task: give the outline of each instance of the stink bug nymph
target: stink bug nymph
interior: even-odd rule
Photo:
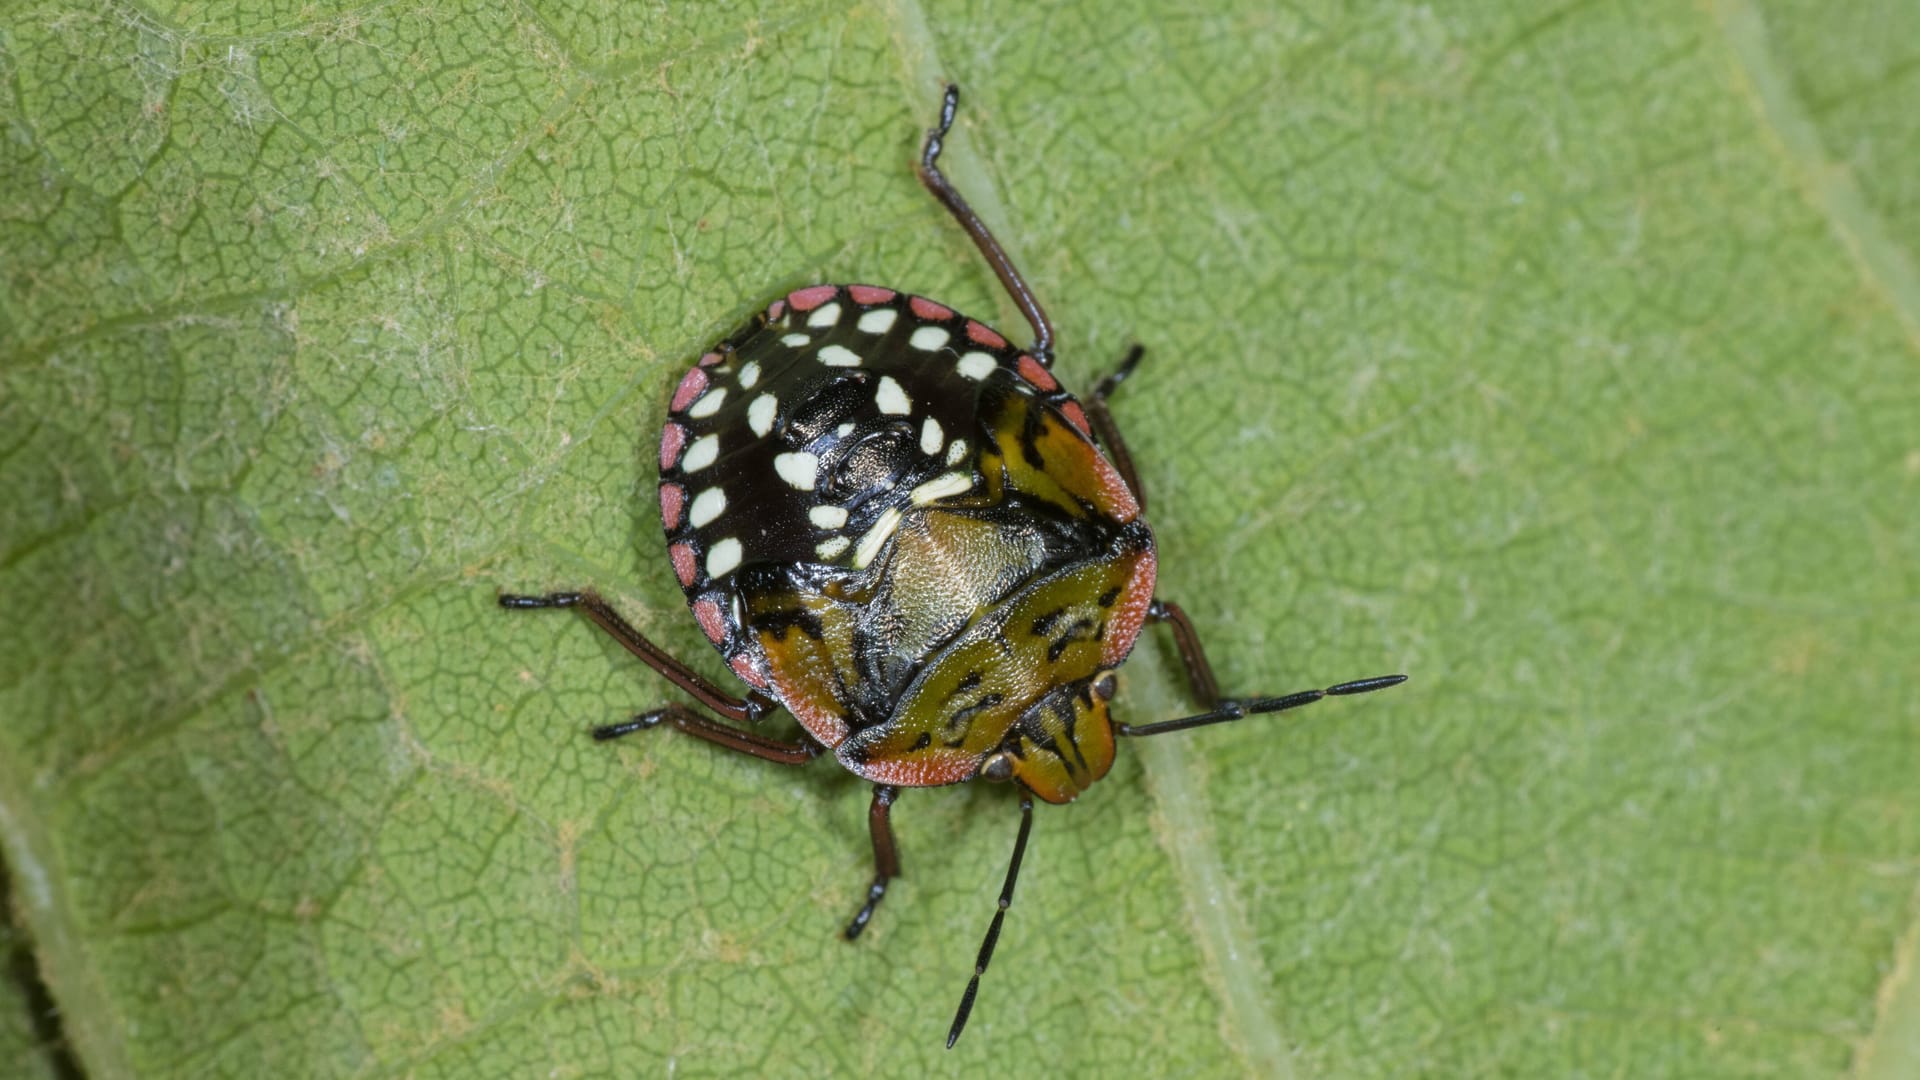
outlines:
[[[918,176],[978,248],[1032,329],[1029,349],[936,301],[878,286],[821,284],[788,293],[703,354],[672,391],[659,448],[659,499],[669,558],[696,621],[747,690],[731,694],[652,644],[591,590],[498,598],[509,609],[574,608],[724,722],[674,702],[592,732],[603,741],[666,723],[708,742],[778,763],[801,765],[824,753],[874,785],[869,820],[876,873],[844,936],[858,937],[901,869],[889,817],[900,790],[985,779],[1019,786],[1020,826],[997,907],[946,1039],[950,1048],[964,1028],[1003,925],[1032,826],[1033,799],[1066,804],[1109,771],[1117,738],[1150,736],[1300,707],[1325,697],[1365,693],[1402,683],[1404,675],[1373,677],[1276,697],[1222,698],[1191,621],[1177,604],[1155,597],[1156,551],[1141,487],[1107,402],[1142,357],[1137,345],[1081,404],[1051,375],[1054,335],[1043,309],[1006,253],[937,166],[959,99],[951,85],[919,159]],[[1136,726],[1110,719],[1115,674],[1148,622],[1169,626],[1200,714]],[[786,740],[746,730],[785,707],[804,733]]]

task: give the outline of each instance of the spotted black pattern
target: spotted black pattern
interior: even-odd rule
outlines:
[[[757,668],[744,627],[743,593],[785,588],[795,580],[860,579],[879,570],[902,522],[915,507],[980,501],[977,455],[991,434],[981,428],[981,414],[996,397],[1020,393],[1047,402],[1085,430],[1081,409],[1042,366],[986,326],[931,301],[881,288],[857,285],[804,288],[775,303],[700,359],[674,392],[661,442],[660,489],[662,518],[676,575],[709,638],[750,683]]]

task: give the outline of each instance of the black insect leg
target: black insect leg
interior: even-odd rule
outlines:
[[[1217,681],[1201,645],[1195,628],[1179,604],[1155,598],[1149,605],[1147,616],[1150,621],[1167,623],[1172,629],[1178,652],[1194,698],[1203,706],[1212,709],[1221,703]]]
[[[1050,366],[1053,358],[1053,329],[1041,306],[1010,258],[978,216],[937,166],[944,139],[951,129],[959,100],[959,88],[949,83],[945,91],[938,124],[928,132],[918,167],[920,180],[945,207],[974,243],[1031,326],[1035,338],[1030,352],[1043,366]]]
[[[980,980],[989,964],[1002,928],[1005,915],[1011,904],[1013,893],[1031,830],[1033,805],[1031,797],[1023,797],[1020,806],[1022,818],[1014,849],[996,911],[976,959],[975,971],[965,990],[949,1032],[946,1048],[950,1049],[955,1045],[967,1022],[976,997]]]
[[[1167,623],[1172,629],[1179,654],[1193,695],[1209,711],[1188,717],[1138,726],[1120,724],[1115,727],[1116,734],[1127,736],[1146,736],[1236,720],[1249,716],[1297,708],[1329,696],[1345,696],[1383,689],[1406,681],[1406,675],[1380,676],[1346,682],[1321,690],[1304,691],[1282,696],[1224,700],[1220,695],[1217,681],[1191,621],[1177,604],[1155,598],[1148,607],[1148,620]]]
[[[1235,720],[1248,716],[1296,708],[1328,696],[1341,696],[1375,691],[1406,681],[1405,675],[1382,676],[1346,682],[1323,690],[1305,691],[1280,697],[1227,700],[1221,697],[1216,679],[1193,624],[1179,604],[1155,598],[1146,613],[1149,620],[1169,624],[1194,698],[1210,711],[1193,716],[1141,726],[1117,725],[1115,730],[1120,735],[1144,736]],[[1100,381],[1085,403],[1089,422],[1143,512],[1146,506],[1145,492],[1106,399],[1132,374],[1144,354],[1142,346],[1134,345],[1116,370]]]
[[[1144,354],[1144,348],[1137,344],[1131,347],[1116,370],[1099,381],[1085,403],[1088,420],[1103,448],[1133,495],[1143,514],[1147,503],[1145,492],[1136,472],[1133,461],[1107,403],[1107,399],[1114,389],[1132,374]]]
[[[743,698],[730,695],[646,639],[597,594],[588,590],[576,592],[562,592],[536,596],[503,594],[497,599],[501,606],[510,610],[574,608],[654,670],[716,712],[733,720],[756,723],[779,707],[776,701],[754,690]]]
[[[772,739],[708,719],[682,704],[670,704],[639,714],[624,722],[595,728],[592,735],[596,740],[605,741],[657,726],[664,721],[688,734],[722,747],[764,760],[782,764],[804,764],[820,753],[820,747],[810,741],[790,742]]]
[[[1249,716],[1297,708],[1329,696],[1346,696],[1388,688],[1406,681],[1406,675],[1377,676],[1341,683],[1325,689],[1304,691],[1278,697],[1227,699],[1221,698],[1217,681],[1192,622],[1178,604],[1156,598],[1149,605],[1147,617],[1150,621],[1167,623],[1171,627],[1192,694],[1209,711],[1188,717],[1138,726],[1120,724],[1115,726],[1116,735],[1140,737],[1236,720]]]
[[[898,794],[898,788],[890,785],[876,785],[870,809],[869,824],[874,856],[875,876],[864,904],[845,930],[846,940],[855,940],[865,928],[884,895],[891,879],[900,875],[900,864],[890,821],[890,808]]]
[[[1129,452],[1108,404],[1111,393],[1134,372],[1144,353],[1143,347],[1137,344],[1131,347],[1116,370],[1099,381],[1085,403],[1089,422],[1110,459],[1133,494],[1143,514],[1146,507],[1146,497]],[[1220,703],[1218,685],[1193,625],[1178,604],[1155,599],[1148,610],[1148,619],[1168,623],[1173,631],[1181,660],[1194,696],[1204,707],[1213,708]]]

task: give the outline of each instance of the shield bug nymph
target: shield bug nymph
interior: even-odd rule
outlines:
[[[1155,596],[1157,555],[1142,488],[1107,402],[1143,355],[1137,345],[1081,404],[1051,374],[1054,334],[1043,309],[1004,250],[937,166],[959,99],[951,85],[919,159],[919,177],[979,249],[1033,331],[1028,348],[934,300],[879,286],[824,284],[789,292],[703,354],[672,390],[659,447],[659,500],[669,559],[697,623],[747,690],[731,694],[652,644],[592,591],[499,597],[507,609],[575,608],[708,711],[675,702],[593,731],[603,741],[667,723],[703,740],[774,762],[799,765],[826,753],[874,786],[869,817],[875,877],[844,935],[857,938],[901,869],[889,817],[900,790],[985,779],[1019,786],[1021,822],[997,907],[947,1037],[951,1048],[966,1023],[1009,907],[1032,825],[1033,799],[1066,804],[1109,771],[1119,737],[1143,737],[1230,721],[1394,686],[1405,676],[1379,676],[1276,697],[1222,698],[1193,625],[1178,605]],[[1110,719],[1116,672],[1147,623],[1167,624],[1201,713],[1140,726]],[[784,740],[745,729],[784,707],[804,731]]]

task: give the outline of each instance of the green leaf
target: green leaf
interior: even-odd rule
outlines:
[[[18,916],[82,1067],[99,1076],[985,1073],[1252,1075],[1912,1075],[1920,1065],[1920,701],[1915,567],[1920,567],[1920,22],[1910,4],[1208,5],[623,5],[19,4],[0,20],[0,515],[0,828]],[[992,906],[1018,817],[1004,788],[906,791],[895,812],[906,872],[857,946],[836,939],[869,878],[865,787],[827,762],[785,770],[662,732],[598,746],[585,730],[676,694],[577,619],[499,612],[495,592],[596,584],[673,653],[720,677],[662,557],[650,462],[662,400],[692,356],[767,299],[812,281],[871,281],[929,295],[1025,336],[988,270],[913,178],[910,161],[947,77],[968,92],[948,163],[1059,320],[1063,379],[1084,390],[1136,340],[1150,351],[1115,403],[1150,493],[1164,595],[1190,610],[1230,691],[1276,692],[1402,669],[1413,681],[1389,693],[1127,746],[1113,774],[1070,809],[1042,808],[1019,894],[965,1039],[940,1045]],[[1148,721],[1189,711],[1169,642],[1151,634],[1123,679],[1122,715]]]
[[[24,934],[16,927],[0,922],[0,961],[6,965],[0,972],[0,1060],[9,1063],[9,1075],[24,1080],[58,1080],[72,1063],[63,1056],[64,1049],[50,1038],[58,1021],[49,1006]]]

